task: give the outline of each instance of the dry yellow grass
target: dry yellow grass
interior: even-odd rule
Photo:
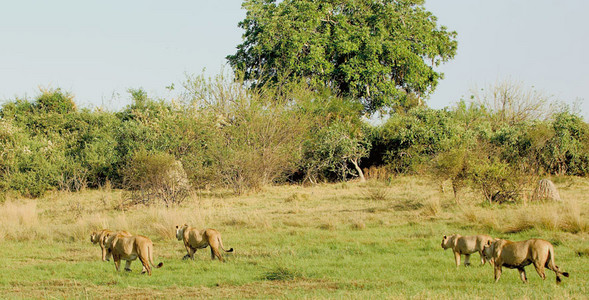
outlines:
[[[589,181],[581,178],[572,178],[559,181],[563,203],[540,203],[507,205],[490,207],[483,205],[482,197],[471,191],[466,191],[462,197],[459,205],[455,203],[452,192],[440,192],[438,183],[419,177],[398,177],[390,182],[370,181],[365,183],[351,182],[343,184],[324,184],[308,187],[292,185],[268,187],[256,194],[237,196],[225,191],[203,192],[195,193],[179,207],[166,208],[162,206],[133,207],[125,211],[116,209],[124,195],[121,191],[105,188],[77,193],[55,192],[36,200],[9,200],[1,205],[0,216],[0,239],[17,240],[35,238],[58,240],[85,240],[91,231],[106,228],[117,230],[125,230],[159,239],[175,239],[174,225],[186,223],[196,227],[230,228],[234,227],[245,228],[310,227],[331,230],[346,228],[359,231],[371,226],[403,224],[433,219],[441,219],[463,224],[482,231],[517,232],[534,228],[575,233],[587,233],[589,229],[589,202],[585,195],[589,194]]]
[[[39,216],[36,202],[32,201],[18,202],[8,201],[3,204],[0,210],[0,240],[8,239],[13,240],[22,240],[24,236],[30,236],[32,235],[36,237],[44,234],[39,225]]]
[[[563,202],[542,202],[524,203],[491,207],[478,205],[472,200],[467,204],[461,207],[462,219],[468,223],[478,224],[483,228],[489,229],[505,233],[512,233],[519,232],[531,229],[539,229],[551,231],[560,231],[574,233],[589,233],[589,198],[586,196],[589,192],[589,187],[586,179],[578,178],[569,178],[562,181],[561,197]]]

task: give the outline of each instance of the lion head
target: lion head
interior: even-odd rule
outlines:
[[[183,240],[184,233],[185,229],[189,226],[186,224],[182,225],[176,225],[176,236],[179,241]]]
[[[445,235],[444,235],[441,243],[441,247],[445,250],[449,248],[454,248],[457,240],[457,234],[454,234],[449,236]]]

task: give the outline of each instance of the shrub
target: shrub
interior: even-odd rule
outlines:
[[[360,160],[368,155],[370,148],[370,144],[367,139],[367,135],[360,130],[354,130],[353,125],[349,123],[338,121],[328,126],[321,128],[315,133],[311,139],[305,141],[304,145],[305,151],[303,161],[303,165],[306,175],[306,179],[313,183],[317,182],[318,178],[325,176],[329,173],[334,174],[339,180],[344,180],[350,176],[355,176],[359,177],[361,181],[365,181],[363,171],[359,168]],[[353,165],[354,171],[350,168],[349,164]]]
[[[288,91],[279,91],[272,89],[248,90],[243,82],[229,80],[221,75],[207,82],[203,77],[190,78],[186,84],[189,90],[187,97],[195,119],[201,119],[205,128],[201,130],[203,134],[198,140],[202,145],[200,157],[190,156],[193,174],[214,184],[220,183],[231,188],[237,193],[243,193],[250,190],[256,190],[265,185],[285,181],[287,177],[296,171],[301,159],[302,151],[301,144],[307,135],[309,122],[297,112],[293,99],[298,90]]]
[[[547,142],[541,157],[546,169],[552,174],[569,175],[584,175],[589,174],[589,125],[583,121],[581,117],[567,112],[563,112],[556,115],[552,125],[554,130],[554,134]]]
[[[210,155],[218,163],[219,171],[224,183],[238,193],[242,193],[248,190],[255,190],[274,182],[281,182],[294,171],[301,157],[301,149],[300,145],[304,136],[305,125],[296,115],[280,106],[265,107],[254,100],[238,109],[233,116],[231,124],[219,129],[218,134],[223,138],[220,144],[212,145]]]
[[[73,100],[73,96],[71,94],[62,92],[61,89],[57,89],[53,90],[51,89],[43,90],[42,88],[42,94],[38,96],[34,104],[34,108],[39,111],[45,113],[51,113],[64,114],[76,111],[76,106]]]
[[[346,99],[334,96],[327,92],[309,98],[298,100],[297,114],[310,122],[303,145],[303,158],[300,165],[300,171],[304,174],[302,181],[316,183],[321,180],[346,180],[351,177],[357,177],[364,181],[364,175],[360,165],[362,160],[368,156],[372,145],[371,139],[372,133],[370,127],[360,119],[362,107]]]
[[[150,153],[142,149],[134,154],[124,170],[124,186],[131,191],[130,204],[142,204],[149,205],[161,199],[167,207],[171,205],[179,204],[188,196],[189,186],[186,174],[183,169],[182,164],[169,154],[160,152]]]
[[[468,176],[469,169],[468,162],[469,156],[468,154],[469,150],[465,148],[458,148],[443,152],[442,152],[435,156],[431,163],[432,175],[442,182],[445,180],[450,179],[452,183],[452,186],[455,199],[458,201],[458,192],[463,187]]]
[[[464,128],[453,117],[453,113],[445,110],[436,110],[422,107],[418,107],[411,110],[406,114],[395,114],[377,131],[374,148],[381,153],[373,153],[373,155],[381,156],[384,163],[390,165],[393,170],[399,173],[418,173],[435,155],[453,148],[462,140],[463,145],[468,146],[469,135],[464,132]]]
[[[509,164],[502,162],[495,158],[490,158],[479,158],[473,161],[472,164],[469,177],[474,186],[480,190],[485,198],[489,203],[496,202],[496,203],[513,202],[519,199],[520,193],[522,192],[523,186],[520,181],[523,177],[513,168]]]

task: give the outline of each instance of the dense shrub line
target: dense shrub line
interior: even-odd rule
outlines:
[[[478,188],[489,201],[515,200],[531,176],[554,174],[586,176],[589,172],[589,126],[576,114],[563,110],[544,120],[526,119],[515,122],[500,122],[485,105],[461,103],[450,109],[433,109],[422,106],[404,109],[392,114],[382,125],[374,125],[363,119],[362,106],[325,92],[311,91],[299,84],[287,87],[248,90],[241,83],[219,77],[207,80],[201,77],[187,79],[183,98],[172,101],[152,99],[142,90],[129,90],[134,102],[121,111],[111,112],[100,109],[77,109],[71,95],[58,89],[44,91],[33,101],[18,99],[4,103],[0,110],[0,192],[15,191],[23,195],[36,197],[51,189],[76,190],[109,184],[134,191],[146,191],[157,182],[160,190],[146,194],[161,196],[161,189],[170,190],[169,175],[172,166],[181,166],[185,180],[194,188],[229,187],[240,193],[274,183],[336,181],[362,176],[362,169],[375,166],[389,169],[389,173],[426,173],[440,180],[451,180],[456,194],[467,184]],[[186,191],[173,188],[174,195],[185,195]]]

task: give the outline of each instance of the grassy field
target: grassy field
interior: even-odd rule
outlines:
[[[398,177],[389,184],[378,182],[333,184],[309,187],[293,186],[269,187],[255,195],[237,196],[221,191],[196,193],[179,207],[135,207],[125,211],[115,209],[124,195],[108,188],[77,193],[53,193],[40,200],[9,199],[0,206],[0,298],[255,298],[370,298],[374,299],[389,298],[586,298],[589,293],[589,190],[589,180],[576,178],[555,178],[564,203],[535,203],[495,206],[484,205],[477,193],[467,192],[462,195],[460,205],[456,205],[451,192],[441,192],[436,184],[424,178]],[[505,269],[499,282],[494,284],[492,267],[478,265],[478,253],[472,256],[473,266],[456,268],[451,251],[440,248],[441,236],[452,233],[471,234],[483,233],[513,240],[521,240],[534,237],[547,239],[555,245],[557,265],[572,275],[556,286],[554,273],[547,270],[547,281],[542,281],[531,265],[527,267],[529,284],[522,284],[516,270]],[[132,265],[133,272],[116,272],[113,263],[100,261],[100,248],[89,241],[90,232],[101,228],[122,229],[151,237],[155,246],[155,262],[164,261],[164,267],[154,270],[151,277],[140,274],[141,264],[136,260]],[[226,248],[233,247],[236,252],[223,255],[227,262],[211,261],[209,249],[198,251],[194,261],[182,261],[185,251],[181,242],[175,239],[174,225],[184,223],[197,227],[211,227],[220,230]]]

